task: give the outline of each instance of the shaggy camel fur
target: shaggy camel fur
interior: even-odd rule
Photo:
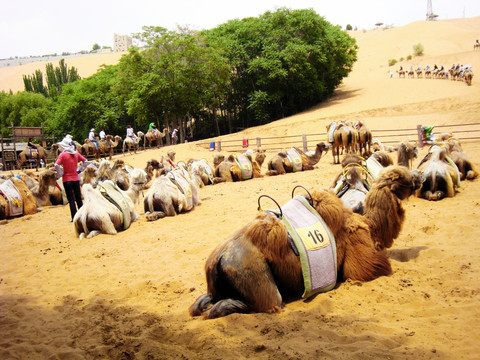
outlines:
[[[358,150],[361,155],[366,156],[370,155],[371,153],[372,138],[372,134],[370,130],[363,121],[360,120],[355,122],[354,126],[358,133]]]
[[[433,146],[431,147],[428,160],[419,165],[419,169],[422,173],[422,186],[416,193],[417,197],[424,198],[430,201],[437,201],[442,199],[445,197],[453,197],[457,186],[458,174],[455,164],[452,166],[447,160],[447,152],[445,148],[441,148],[437,146]]]
[[[35,199],[32,193],[23,180],[20,179],[15,176],[8,178],[13,184],[17,190],[22,200],[23,210],[23,215],[31,215],[37,213],[37,207]],[[5,219],[10,216],[8,203],[2,194],[0,194],[0,219]],[[0,183],[6,180],[0,179]]]
[[[76,213],[73,220],[75,235],[80,238],[91,238],[102,233],[113,235],[125,228],[124,216],[121,210],[104,196],[100,192],[99,187],[95,188],[90,184],[84,184],[82,187],[82,193],[84,200],[83,206]],[[140,169],[134,169],[132,173],[132,182],[130,188],[126,191],[118,190],[123,194],[128,207],[127,211],[132,222],[139,218],[135,210],[135,204],[138,200],[139,194],[146,182],[146,173]]]
[[[289,173],[294,172],[294,165],[290,159],[286,151],[281,151],[270,159],[268,163],[268,170],[265,174],[269,176],[278,175]],[[326,153],[329,148],[324,142],[319,142],[316,146],[315,152],[313,154],[305,153],[301,150],[297,148],[294,148],[296,152],[300,155],[302,162],[302,171],[313,170],[315,165],[319,162],[324,152]]]
[[[417,144],[413,143],[409,143],[411,142],[405,140],[405,141],[400,142],[397,147],[398,156],[397,159],[397,164],[403,166],[404,166],[410,169],[412,166],[413,159],[417,158],[418,154]]]
[[[31,190],[36,202],[37,207],[47,206],[51,206],[52,204],[51,198],[50,187],[56,187],[56,181],[58,177],[56,172],[52,170],[47,170],[39,174],[38,185],[34,186]]]
[[[216,318],[233,313],[264,312],[270,313],[280,311],[285,300],[299,299],[304,290],[304,282],[299,258],[292,249],[286,229],[282,221],[270,212],[260,212],[255,219],[247,224],[218,246],[207,259],[205,267],[207,284],[207,293],[199,297],[191,306],[189,310],[192,316],[202,315],[206,318]],[[379,235],[389,243],[396,237],[404,219],[403,208],[400,215],[399,202],[411,195],[419,184],[419,175],[402,167],[388,167],[380,176],[367,197],[365,216],[359,215],[344,207],[340,199],[329,191],[316,191],[312,193],[313,207],[324,220],[336,238],[337,270],[339,279],[350,279],[358,281],[369,281],[384,275],[389,275],[393,272],[385,251],[376,251],[375,246]],[[376,203],[383,194],[385,204],[378,210]],[[386,211],[392,205],[394,212]]]
[[[450,138],[442,144],[447,149],[447,153],[457,167],[460,174],[460,179],[463,180],[467,179],[471,180],[477,177],[478,173],[473,164],[464,153],[459,140],[450,137]]]

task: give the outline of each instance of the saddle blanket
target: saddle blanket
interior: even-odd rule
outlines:
[[[242,154],[234,158],[237,164],[240,168],[241,169],[242,179],[245,180],[251,179],[253,176],[253,167],[251,162],[247,156],[245,155],[247,154]]]
[[[122,213],[123,217],[123,228],[126,229],[130,226],[131,222],[131,218],[130,209],[127,200],[119,187],[111,180],[106,180],[99,184],[98,186],[101,193],[105,198],[111,202],[116,206],[117,206]]]
[[[296,196],[281,208],[283,215],[282,220],[288,232],[292,239],[299,254],[304,282],[305,290],[302,297],[307,298],[318,292],[323,292],[331,290],[335,286],[337,277],[337,269],[336,246],[335,240],[330,230],[324,221],[303,196]]]
[[[7,200],[9,209],[9,216],[13,217],[14,216],[18,216],[23,215],[23,200],[18,190],[14,184],[11,180],[5,180],[0,186],[0,190],[5,196]]]
[[[214,175],[213,171],[211,167],[205,159],[200,159],[199,162],[203,165],[205,173],[206,173],[208,177],[211,184],[213,184],[213,181]]]
[[[295,148],[292,148],[287,151],[287,156],[290,161],[291,161],[293,168],[293,172],[302,171],[302,160],[301,156]]]
[[[383,168],[383,167],[375,158],[371,157],[369,157],[366,161],[366,166],[367,170],[373,179],[374,180],[377,178],[380,172]]]

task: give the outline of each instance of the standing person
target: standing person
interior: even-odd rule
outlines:
[[[177,133],[178,131],[175,127],[171,135],[172,138],[172,142],[174,145],[177,144],[178,137]]]
[[[90,131],[88,138],[91,143],[93,143],[96,149],[99,149],[99,143],[97,139],[96,141],[95,134],[95,130],[93,127]]]
[[[127,127],[126,134],[128,138],[129,136],[132,140],[136,142],[137,138],[137,137],[134,132],[132,127],[130,126],[132,125],[128,125]]]
[[[71,217],[71,223],[78,209],[83,205],[80,188],[80,181],[78,173],[84,170],[89,163],[87,161],[82,155],[77,152],[72,144],[68,139],[64,138],[58,145],[62,151],[55,162],[55,167],[59,175],[62,176],[62,180],[66,196],[70,207]],[[82,162],[81,167],[77,170],[78,162]]]
[[[104,129],[101,129],[101,131],[99,133],[100,140],[105,140],[106,136]]]

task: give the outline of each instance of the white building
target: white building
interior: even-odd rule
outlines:
[[[127,52],[128,48],[132,46],[132,40],[131,36],[114,34],[114,52]]]

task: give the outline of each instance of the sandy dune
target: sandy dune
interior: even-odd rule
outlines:
[[[480,230],[478,224],[480,212],[479,180],[464,182],[455,197],[436,202],[412,198],[405,202],[406,221],[399,237],[388,252],[395,273],[368,283],[346,281],[331,291],[308,300],[291,302],[278,314],[235,314],[216,320],[191,319],[187,307],[206,290],[204,261],[216,245],[256,215],[257,197],[263,194],[271,195],[281,204],[289,200],[291,190],[296,184],[311,188],[328,188],[340,169],[328,152],[313,171],[205,187],[200,192],[202,204],[192,212],[150,223],[144,219],[142,203],[136,206],[141,218],[126,231],[114,236],[104,235],[81,241],[74,237],[66,206],[50,207],[35,215],[11,220],[0,226],[0,334],[0,359],[46,358],[59,359],[111,358],[120,359],[324,359],[477,359],[480,351],[480,306]],[[478,78],[469,88],[465,83],[439,80],[389,78],[388,59],[404,57],[413,52],[412,45],[421,42],[426,55],[401,65],[471,63],[474,71],[480,69],[480,52],[472,49],[480,27],[480,18],[432,22],[417,22],[401,28],[352,33],[360,47],[358,63],[331,100],[307,112],[222,138],[233,139],[321,133],[332,119],[363,119],[371,129],[415,128],[417,124],[439,125],[480,122],[480,90]],[[194,143],[174,146],[179,161],[202,157],[211,161],[213,154]],[[143,168],[147,160],[165,155],[171,147],[125,156],[126,162]],[[480,141],[473,140],[462,143],[466,153],[480,169]],[[423,148],[414,166],[426,154]]]

